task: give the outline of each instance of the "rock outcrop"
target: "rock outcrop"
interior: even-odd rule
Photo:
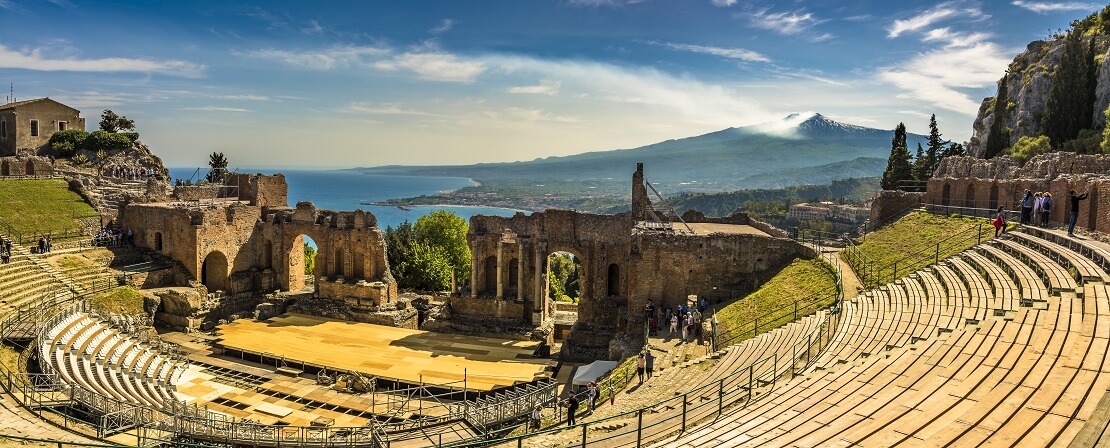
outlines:
[[[1041,121],[1052,84],[1051,76],[1059,64],[1065,42],[1063,38],[1050,41],[1032,41],[1023,52],[1017,55],[1006,70],[1008,114],[1006,124],[1012,131],[1007,147],[1024,136],[1035,136],[1041,134]],[[1105,123],[1104,111],[1110,103],[1110,64],[1104,63],[1110,56],[1107,37],[1095,36],[1096,51],[1101,54],[1097,59],[1101,64],[1098,71],[1097,93],[1092,126],[1100,131]],[[973,134],[967,148],[970,154],[981,158],[994,117],[994,96],[983,99],[973,126]]]
[[[1011,156],[1003,156],[990,159],[982,159],[965,156],[943,158],[933,176],[934,179],[946,178],[1007,179],[1038,179],[1051,180],[1066,176],[1090,174],[1110,174],[1110,155],[1088,155],[1065,152],[1053,152],[1036,156],[1020,167]]]

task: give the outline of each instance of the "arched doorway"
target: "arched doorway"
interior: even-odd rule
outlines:
[[[583,299],[582,294],[583,267],[579,257],[570,252],[562,251],[552,252],[547,258],[546,281],[545,295],[554,308],[555,338],[562,340],[567,337],[578,319],[579,305]]]
[[[9,162],[5,161],[1,162],[0,163],[0,176],[8,176],[11,174],[10,171],[10,166]]]
[[[264,269],[268,269],[272,267],[273,263],[272,257],[273,257],[272,241],[266,240],[264,243],[262,258],[261,264]]]
[[[321,273],[321,263],[325,257],[318,257],[318,245],[312,238],[304,234],[300,234],[292,240],[287,256],[288,260],[288,275],[285,280],[285,290],[296,293],[311,293],[315,291],[315,282],[317,275]]]
[[[951,184],[945,183],[942,190],[941,201],[941,205],[945,206],[949,206],[950,204],[951,188]]]
[[[155,232],[154,239],[154,250],[160,253],[163,249],[163,237],[161,232]]]
[[[519,274],[518,259],[513,257],[509,262],[508,269],[507,287],[505,293],[506,298],[516,298],[519,285],[519,279],[518,272]]]
[[[1088,229],[1092,231],[1096,230],[1096,226],[1098,217],[1099,205],[1099,188],[1089,188],[1088,209],[1089,213],[1088,218]],[[1090,185],[1093,187],[1096,185]]]
[[[334,252],[333,266],[332,275],[336,277],[345,277],[344,260],[344,253],[342,248],[336,248]]]
[[[965,193],[964,203],[961,205],[964,207],[976,207],[975,194],[975,184],[969,184]]]
[[[989,192],[989,197],[988,208],[991,210],[996,210],[998,206],[998,196],[999,192],[997,183],[992,182]]]
[[[217,251],[213,251],[206,256],[202,264],[201,275],[202,283],[208,288],[209,292],[220,291],[226,291],[228,275],[228,261],[225,255],[221,252]]]
[[[25,175],[35,175],[35,166],[33,160],[28,160],[25,165]]]
[[[610,264],[607,270],[607,297],[615,297],[620,295],[620,270],[619,265],[615,264]]]

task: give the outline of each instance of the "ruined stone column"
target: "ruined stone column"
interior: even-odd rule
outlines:
[[[471,267],[470,284],[470,294],[471,298],[477,298],[478,296],[477,284],[478,268],[478,259],[477,261],[478,253],[475,247],[471,247],[472,259]]]
[[[546,296],[544,288],[546,283],[544,277],[545,272],[543,262],[544,253],[543,246],[538,243],[534,245],[535,257],[535,293],[533,301],[533,316],[532,320],[533,325],[540,325],[544,319],[543,312]]]
[[[517,274],[517,296],[516,300],[523,302],[524,298],[524,262],[523,264],[524,256],[523,243],[519,239],[517,244],[518,248],[517,265],[518,270]]]
[[[504,242],[499,240],[498,244],[496,264],[496,299],[503,299],[503,269],[504,261],[503,263]]]

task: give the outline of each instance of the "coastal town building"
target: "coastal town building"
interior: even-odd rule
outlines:
[[[41,149],[46,148],[52,135],[56,132],[66,130],[85,130],[85,119],[80,116],[80,111],[49,98],[39,98],[0,105],[0,156],[13,155],[26,151],[36,155]]]
[[[833,220],[854,223],[860,223],[870,218],[870,207],[837,204],[830,202],[819,202],[817,203],[804,203],[791,205],[787,213],[787,218],[798,220]]]

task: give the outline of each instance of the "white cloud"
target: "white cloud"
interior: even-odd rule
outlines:
[[[749,13],[748,17],[752,25],[758,28],[769,30],[784,35],[798,35],[804,33],[814,26],[822,22],[811,13],[800,10],[789,12],[771,13],[769,8],[756,12]]]
[[[429,30],[431,33],[436,34],[442,33],[448,31],[452,29],[456,23],[456,21],[452,19],[443,19],[441,22]]]
[[[612,6],[610,7],[620,6],[624,4],[634,4],[639,3],[643,0],[567,0],[567,3],[574,6],[596,7],[605,6]]]
[[[222,95],[215,98],[224,100],[253,101],[269,101],[273,100],[270,96],[254,95]]]
[[[250,112],[250,110],[241,108],[228,107],[216,106],[201,106],[199,107],[187,107],[179,108],[179,110],[194,111],[226,112],[242,113],[243,112]]]
[[[931,118],[931,114],[918,111],[906,110],[900,110],[896,113],[914,116],[921,118],[927,119]]]
[[[380,115],[396,115],[419,116],[438,116],[436,114],[403,108],[400,103],[378,103],[378,104],[367,102],[357,101],[351,103],[341,111],[348,113]]]
[[[542,94],[551,96],[557,94],[562,84],[562,82],[549,79],[542,79],[538,85],[518,86],[511,87],[506,90],[508,93],[527,94]]]
[[[975,115],[980,103],[972,100],[962,89],[980,89],[993,86],[1010,62],[1010,56],[1016,51],[1007,51],[990,42],[980,42],[961,47],[947,47],[918,54],[901,66],[881,69],[878,74],[878,80],[897,86],[904,91],[898,97],[923,101],[938,107],[969,115]],[[952,67],[960,67],[954,71]]]
[[[391,51],[387,48],[375,46],[341,46],[315,50],[301,51],[270,49],[264,49],[252,51],[232,51],[233,55],[280,61],[296,67],[315,70],[329,70],[337,68],[343,68],[366,63],[368,57],[388,55]]]
[[[310,20],[307,26],[301,29],[302,33],[307,34],[314,35],[318,35],[323,33],[326,29],[316,20]]]
[[[951,31],[948,27],[929,30],[922,39],[923,42],[943,42],[946,48],[963,47],[968,47],[985,41],[992,36],[990,34],[977,32],[971,33],[964,33]]]
[[[768,62],[771,60],[763,55],[753,51],[740,48],[727,48],[708,46],[685,44],[666,42],[657,43],[653,43],[677,50],[711,55],[748,62]]]
[[[895,20],[893,24],[888,30],[888,38],[895,38],[906,32],[911,32],[920,30],[947,19],[973,19],[978,20],[990,18],[976,6],[963,7],[955,2],[944,2],[929,10],[919,13],[911,18]]]
[[[392,71],[407,69],[417,74],[420,79],[426,80],[452,82],[472,82],[480,75],[486,71],[486,67],[480,61],[464,59],[451,53],[440,51],[433,45],[425,45],[420,48],[394,56],[389,59],[376,62],[373,66],[381,70]]]
[[[1016,0],[1011,2],[1012,5],[1040,14],[1044,14],[1052,12],[1077,11],[1083,11],[1098,10],[1101,6],[1093,3],[1077,2],[1051,2],[1029,1]]]
[[[488,112],[485,114],[491,118],[503,120],[515,121],[541,122],[545,121],[567,123],[576,123],[580,121],[578,117],[563,115],[556,115],[540,109],[533,108],[509,107],[500,112]]]
[[[728,7],[732,6],[736,4],[736,0],[710,0],[711,4],[718,7]]]
[[[127,72],[156,73],[187,77],[201,77],[206,69],[205,65],[179,60],[158,60],[116,57],[92,59],[83,59],[72,54],[77,51],[71,47],[63,49],[66,54],[50,56],[51,49],[37,48],[14,50],[0,44],[0,68],[11,68],[44,71],[105,72]]]

